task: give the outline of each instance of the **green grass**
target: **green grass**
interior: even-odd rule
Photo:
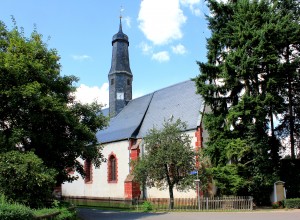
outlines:
[[[34,216],[38,217],[46,215],[48,215],[56,213],[60,211],[60,209],[56,208],[42,208],[44,209],[39,209],[33,210]]]
[[[77,206],[92,207],[99,207],[103,209],[105,208],[106,209],[113,210],[111,209],[120,210],[131,210],[135,208],[136,207],[130,204],[127,204],[119,202],[109,202],[101,201],[85,200],[69,200],[70,203],[72,203]]]

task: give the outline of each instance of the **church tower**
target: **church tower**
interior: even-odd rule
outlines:
[[[118,33],[113,36],[112,41],[112,55],[111,68],[108,75],[109,85],[109,113],[111,117],[116,116],[126,105],[132,98],[132,84],[133,76],[131,72],[129,61],[129,54],[128,49],[129,45],[128,36],[122,32],[122,21],[120,16],[120,22],[119,29]]]

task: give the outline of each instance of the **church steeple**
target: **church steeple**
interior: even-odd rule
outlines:
[[[115,34],[112,39],[112,56],[111,67],[108,75],[109,83],[109,102],[110,116],[114,116],[118,114],[132,98],[132,84],[133,76],[131,72],[129,60],[129,54],[128,49],[129,45],[128,36],[122,32],[122,20],[120,15],[120,20],[119,29],[118,33]]]

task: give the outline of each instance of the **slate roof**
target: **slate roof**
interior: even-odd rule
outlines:
[[[195,82],[189,80],[159,90],[144,96],[131,100],[118,115],[111,119],[108,127],[104,130],[99,131],[96,135],[99,143],[105,143],[112,142],[132,138],[141,138],[145,136],[149,130],[154,126],[159,130],[166,119],[167,120],[172,116],[175,120],[179,118],[183,121],[187,123],[187,130],[195,129],[200,125],[201,113],[204,108],[204,102],[200,95],[196,94],[196,89]]]

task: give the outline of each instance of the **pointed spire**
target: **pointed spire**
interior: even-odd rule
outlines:
[[[122,4],[120,7],[120,19],[119,32],[122,33],[123,33],[122,30],[122,13],[124,10]]]
[[[120,21],[118,34],[117,32],[113,37],[112,42],[112,46],[113,44],[113,43],[119,40],[122,40],[127,42],[129,46],[128,37],[127,35],[123,33],[122,28],[122,15],[121,13],[123,9],[121,9],[120,14]]]
[[[109,74],[113,74],[116,72],[125,72],[130,75],[132,75],[130,68],[129,61],[128,47],[129,45],[128,36],[122,32],[122,16],[120,16],[119,32],[114,35],[113,34],[112,43],[113,48],[112,61],[111,69],[109,73]]]
[[[120,20],[119,29],[119,33],[123,33],[122,28],[122,15],[120,15]]]
[[[109,84],[109,113],[112,118],[119,113],[127,104],[132,98],[132,82],[133,76],[130,68],[129,55],[128,49],[129,45],[128,36],[122,32],[122,15],[120,14],[119,32],[114,35],[112,39],[112,55],[111,66],[110,70],[108,74]]]

